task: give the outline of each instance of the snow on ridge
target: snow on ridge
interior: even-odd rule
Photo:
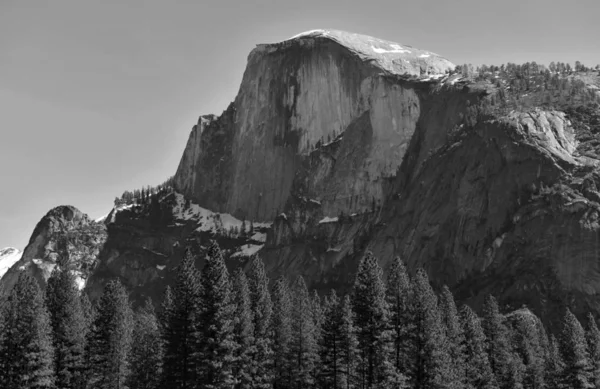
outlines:
[[[0,278],[17,262],[19,261],[22,255],[21,251],[15,248],[10,247],[0,250]]]
[[[230,214],[222,213],[217,213],[201,207],[191,202],[186,209],[185,199],[183,195],[176,193],[176,204],[173,210],[173,215],[176,219],[190,221],[198,221],[198,227],[195,231],[206,232],[217,232],[220,227],[226,231],[235,228],[239,231],[245,223]],[[261,228],[266,229],[271,228],[272,222],[252,222],[254,228]],[[250,227],[250,221],[246,221],[245,224],[247,229]]]
[[[156,265],[156,268],[160,271],[164,270],[166,267],[165,265]]]
[[[300,33],[295,35],[288,39],[289,40],[296,39],[304,36],[313,35],[317,35],[315,34],[322,35],[327,35],[329,31],[328,30],[320,29],[313,29],[315,30],[311,30]]]

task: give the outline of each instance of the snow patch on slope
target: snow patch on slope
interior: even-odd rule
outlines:
[[[245,223],[229,214],[221,213],[216,213],[201,207],[197,204],[191,203],[186,207],[185,199],[183,195],[176,193],[176,204],[173,210],[173,215],[175,219],[189,221],[198,221],[198,226],[195,231],[207,232],[209,231],[215,233],[221,230],[228,231],[233,228],[239,231]],[[270,228],[273,223],[265,223],[253,222],[254,228]],[[246,229],[249,229],[249,222],[245,221]]]
[[[0,278],[17,262],[18,262],[22,255],[22,252],[15,248],[9,247],[0,250]]]
[[[257,253],[264,245],[259,245],[247,244],[240,247],[240,251],[239,251],[235,253],[231,256],[232,258],[237,257],[250,257]]]

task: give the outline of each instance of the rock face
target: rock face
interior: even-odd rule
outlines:
[[[331,214],[366,208],[384,199],[384,178],[393,175],[402,161],[420,115],[420,101],[414,88],[400,85],[386,77],[392,75],[415,75],[442,74],[455,67],[450,62],[432,53],[366,36],[335,31],[319,30],[300,35],[282,43],[258,46],[250,55],[238,96],[220,118],[203,116],[193,130],[175,177],[175,189],[205,207],[242,218],[257,220],[272,220],[285,206],[291,195],[296,174],[302,170],[303,160],[316,148],[335,140],[340,142],[336,156],[324,155],[320,168],[304,185],[308,196],[313,196],[322,203],[324,211]]]
[[[0,292],[9,288],[20,268],[31,272],[43,282],[58,259],[65,257],[85,282],[92,297],[98,296],[107,279],[121,277],[137,301],[148,295],[158,300],[187,246],[201,253],[209,239],[218,239],[231,267],[246,266],[248,257],[259,252],[271,276],[304,276],[310,286],[321,290],[350,287],[358,261],[367,249],[373,251],[385,269],[396,255],[404,259],[411,271],[423,266],[436,286],[449,285],[460,300],[478,307],[487,293],[495,293],[504,309],[521,309],[523,304],[551,325],[565,304],[581,315],[590,310],[600,315],[600,268],[598,264],[600,223],[600,112],[598,108],[600,78],[597,74],[527,81],[532,89],[522,96],[506,96],[509,87],[492,75],[493,81],[466,80],[452,70],[455,66],[436,54],[368,36],[318,29],[276,44],[260,45],[251,52],[238,96],[221,116],[203,115],[192,131],[174,179],[174,188],[142,204],[117,207],[100,223],[92,222],[72,207],[60,207],[50,212],[39,224],[22,256],[1,281]],[[510,100],[520,101],[520,110],[505,109]]]

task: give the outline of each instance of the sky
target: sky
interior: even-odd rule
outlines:
[[[36,224],[46,212],[58,205],[72,204],[95,219],[109,212],[115,197],[127,190],[158,184],[175,173],[190,131],[200,115],[222,112],[237,94],[249,52],[259,43],[279,42],[306,30],[325,28],[361,33],[438,53],[455,63],[489,64],[560,61],[573,63],[578,60],[589,66],[600,64],[600,0],[549,1],[545,0],[364,1],[342,0],[188,0],[100,0],[0,0],[0,248],[10,246],[24,249]]]

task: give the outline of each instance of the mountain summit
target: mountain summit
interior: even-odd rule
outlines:
[[[551,325],[565,304],[580,316],[589,311],[600,313],[600,272],[597,268],[600,228],[600,111],[600,75],[580,65],[575,71],[561,64],[546,67],[533,63],[485,67],[457,66],[433,53],[363,35],[330,30],[314,30],[279,43],[258,45],[250,54],[237,97],[221,115],[202,115],[193,128],[174,177],[158,187],[123,193],[108,216],[93,222],[76,210],[62,207],[48,214],[37,227],[22,257],[0,282],[0,292],[5,293],[21,269],[33,272],[43,284],[46,271],[62,260],[76,271],[92,297],[97,297],[109,278],[120,277],[138,301],[150,296],[158,299],[166,284],[172,283],[175,269],[187,249],[204,254],[211,239],[217,239],[231,268],[247,266],[250,256],[260,254],[271,276],[303,277],[316,289],[347,288],[353,279],[359,259],[371,250],[385,270],[398,255],[412,272],[424,267],[436,288],[447,284],[459,299],[479,308],[486,294],[495,294],[504,308],[517,309],[524,304]]]

